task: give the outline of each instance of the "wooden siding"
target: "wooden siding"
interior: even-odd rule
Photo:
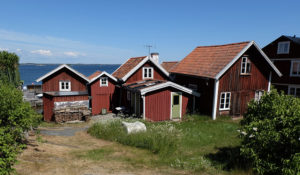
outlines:
[[[43,92],[55,91],[59,91],[59,81],[70,81],[71,83],[71,91],[85,91],[87,90],[86,86],[87,82],[77,75],[65,68],[64,68],[59,71],[55,73],[43,81],[43,85],[42,86]]]
[[[289,60],[275,60],[273,61],[276,67],[280,70],[283,75],[282,77],[277,76],[279,75],[274,74],[272,77],[272,83],[277,84],[279,83],[284,84],[300,84],[300,77],[298,77],[290,76],[291,65],[291,61]],[[300,62],[300,59],[299,60]]]
[[[251,70],[250,74],[246,75],[240,75],[241,67],[241,58],[239,58],[237,62],[220,78],[219,83],[219,88],[217,106],[217,110],[218,114],[225,115],[243,115],[247,109],[247,105],[250,100],[254,98],[255,91],[260,90],[267,91],[268,87],[268,81],[270,69],[269,65],[264,61],[264,59],[253,46],[241,57],[246,56],[250,59],[251,63]],[[231,92],[230,105],[230,111],[219,111],[220,95],[221,92]]]
[[[130,83],[143,80],[143,74],[142,76],[143,68],[144,67],[153,67],[153,71],[154,73],[153,79],[160,80],[166,80],[169,78],[152,63],[150,62],[148,62],[146,63],[142,66],[133,74],[127,79],[126,83]]]
[[[100,114],[102,109],[103,108],[107,109],[108,112],[112,112],[113,111],[115,106],[113,105],[117,105],[118,101],[116,90],[116,83],[108,77],[108,86],[104,86],[100,87],[100,77],[98,80],[93,82],[91,85],[92,107],[92,114],[95,115]]]
[[[146,94],[145,98],[145,112],[146,120],[155,121],[159,121],[170,120],[171,104],[171,92],[181,92],[178,90],[170,88],[165,88],[167,89],[162,89],[157,91]],[[187,110],[191,110],[192,104],[192,97],[186,93],[182,93],[182,117],[189,111]]]
[[[63,96],[55,97],[53,98],[53,102],[57,102],[72,101],[77,101],[88,100],[88,95],[83,95],[85,96],[81,95],[83,96]]]
[[[197,76],[192,76],[180,74],[176,74],[174,81],[177,83],[186,87],[189,87],[189,84],[193,84],[197,85],[198,89],[196,90],[201,94],[200,97],[195,97],[195,112],[207,115],[211,115],[212,111],[213,96],[214,88],[214,80],[212,79],[196,77]]]
[[[281,37],[276,40],[270,43],[270,44],[263,48],[263,50],[268,57],[272,59],[275,58],[300,58],[300,45],[295,43],[294,43],[288,39],[284,37]],[[289,54],[277,54],[277,52],[278,42],[282,42],[284,41],[290,41],[290,47]],[[279,70],[281,71],[280,68]]]

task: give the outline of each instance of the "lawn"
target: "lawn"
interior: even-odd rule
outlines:
[[[202,172],[210,174],[251,174],[251,172],[244,164],[239,155],[239,150],[240,140],[238,136],[239,121],[234,121],[227,117],[224,117],[215,121],[206,116],[192,115],[194,116],[186,116],[184,121],[180,122],[174,122],[170,121],[164,122],[148,122],[141,120],[147,127],[147,132],[128,135],[125,131],[121,124],[122,119],[107,123],[98,123],[92,126],[88,131],[91,135],[98,138],[121,143],[121,144],[148,150],[151,154],[156,155],[158,158],[151,161],[147,161],[147,166],[159,167],[160,166],[168,166],[177,169],[198,173]],[[97,150],[91,154],[93,159],[97,159],[97,155],[103,156],[104,152]],[[133,121],[137,119],[127,119],[125,120]]]

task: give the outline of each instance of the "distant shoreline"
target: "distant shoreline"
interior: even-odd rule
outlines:
[[[20,63],[20,65],[59,65],[63,64],[72,65],[122,65],[120,64],[90,64],[86,63],[88,64],[84,63],[69,63],[71,64],[65,63]]]

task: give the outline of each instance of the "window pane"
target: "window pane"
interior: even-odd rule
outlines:
[[[248,62],[247,64],[246,73],[250,73],[251,67],[251,63]]]
[[[66,89],[69,89],[69,83],[67,82],[65,82]]]
[[[178,105],[179,103],[179,96],[177,95],[175,96],[173,96],[173,105]]]
[[[220,104],[220,108],[223,109],[224,109],[224,104]]]
[[[225,93],[222,93],[221,96],[221,98],[225,98]]]
[[[292,74],[296,75],[298,72],[298,63],[297,62],[293,62],[292,69]]]
[[[149,75],[148,77],[150,77],[148,78],[152,77],[152,69],[150,68],[148,69]]]
[[[147,68],[145,68],[144,71],[144,77],[147,77]]]
[[[290,88],[290,93],[288,94],[292,95],[295,95],[295,88]]]
[[[64,82],[61,82],[61,88],[64,89],[65,89],[65,85]]]
[[[229,100],[230,98],[230,93],[226,93],[228,94],[226,95]]]

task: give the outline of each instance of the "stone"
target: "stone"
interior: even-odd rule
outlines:
[[[137,121],[132,123],[123,121],[122,124],[125,128],[128,134],[142,132],[146,132],[147,128],[146,130],[146,125],[144,123]]]

